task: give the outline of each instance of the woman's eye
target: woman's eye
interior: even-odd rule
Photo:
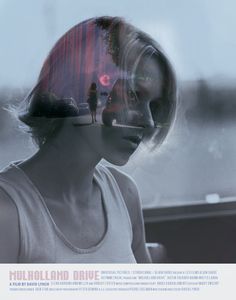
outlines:
[[[136,79],[137,81],[141,81],[150,82],[152,81],[152,78],[150,76],[140,75],[141,76],[137,76]]]

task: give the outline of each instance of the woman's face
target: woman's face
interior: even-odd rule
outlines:
[[[87,127],[86,138],[90,146],[106,160],[116,165],[124,165],[135,151],[138,147],[146,132],[155,131],[157,130],[154,125],[154,118],[150,106],[150,102],[157,102],[163,95],[163,78],[158,61],[155,56],[144,56],[137,65],[131,77],[118,79],[111,93],[113,103],[120,106],[118,110],[119,116],[109,127],[103,124],[94,124]],[[123,102],[124,109],[121,108]]]
[[[26,118],[40,117],[69,119],[69,123],[76,125],[76,132],[79,141],[79,126],[82,137],[91,148],[98,152],[100,156],[115,164],[125,164],[137,148],[143,138],[151,138],[153,133],[157,137],[157,127],[166,121],[165,117],[171,104],[164,97],[164,75],[162,58],[150,39],[133,27],[121,21],[112,23],[108,27],[107,20],[89,20],[75,26],[61,38],[50,52],[42,68],[37,84],[26,100],[31,108],[27,111]],[[76,146],[79,152],[79,142],[76,138],[71,140]],[[96,86],[95,92],[90,86]],[[74,135],[73,130],[67,133]]]

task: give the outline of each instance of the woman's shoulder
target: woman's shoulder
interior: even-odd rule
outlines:
[[[18,218],[17,208],[15,203],[13,199],[11,197],[8,192],[8,187],[9,185],[13,187],[14,187],[18,184],[17,183],[12,173],[14,173],[15,169],[13,165],[15,164],[13,163],[12,163],[0,170],[0,219],[2,223],[4,219],[5,222],[9,221],[10,222]],[[7,215],[8,219],[5,217]],[[2,224],[1,222],[0,226],[0,228]]]
[[[16,218],[12,218],[12,216],[16,216],[17,217],[18,215],[16,206],[14,202],[5,190],[0,185],[0,208],[1,206],[0,213],[0,218],[1,220],[6,219],[6,222],[8,217],[9,221],[13,221],[11,220]],[[7,217],[7,218],[4,217],[8,216]]]
[[[13,201],[3,188],[0,187],[0,246],[1,244],[0,251],[0,262],[6,263],[10,263],[17,262],[18,253],[19,245],[19,222],[17,209]]]
[[[139,194],[138,188],[133,178],[127,174],[113,167],[107,167],[110,171],[116,180],[125,201],[130,218],[133,233],[132,248],[133,252],[138,263],[139,262],[146,263],[150,263],[151,261],[150,257],[147,250],[145,243],[145,237],[144,222],[143,218],[141,202]]]
[[[124,172],[112,166],[106,166],[115,178],[119,186],[122,191],[123,192],[135,194],[137,197],[138,192],[138,188],[137,185],[135,181],[131,176]]]
[[[117,169],[117,168],[110,166],[106,166],[108,169],[112,174],[116,181],[118,185],[126,205],[130,216],[131,221],[133,225],[137,222],[137,218],[140,214],[141,210],[141,202],[137,185],[132,177],[126,173]]]
[[[0,251],[0,262],[7,263],[12,263],[17,262],[18,257],[19,245],[19,221],[18,210],[15,202],[8,193],[8,185],[15,186],[17,183],[12,176],[15,170],[13,162],[8,165],[0,170],[0,246],[1,244]]]
[[[17,177],[18,171],[18,167],[17,166],[19,162],[18,161],[16,162],[12,162],[0,170],[0,188],[5,186],[6,184],[7,183],[12,185],[15,187],[17,186],[18,180],[17,181],[18,175]]]

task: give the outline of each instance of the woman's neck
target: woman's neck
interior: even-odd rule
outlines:
[[[39,190],[44,197],[57,199],[68,201],[78,201],[78,195],[80,200],[87,202],[91,197],[93,185],[94,168],[101,159],[100,155],[85,143],[80,143],[78,150],[75,144],[68,145],[68,141],[65,147],[61,140],[60,143],[47,143],[32,157],[19,165],[25,172]]]

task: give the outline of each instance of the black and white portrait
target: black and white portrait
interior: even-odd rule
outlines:
[[[150,8],[141,1],[115,3],[106,1],[97,2],[90,0],[85,3],[58,1],[2,1],[0,2],[1,14],[0,130],[0,263],[230,263],[235,262],[235,238],[236,191],[235,182],[236,170],[234,133],[236,112],[235,66],[234,3],[215,3],[211,1],[150,1]]]

